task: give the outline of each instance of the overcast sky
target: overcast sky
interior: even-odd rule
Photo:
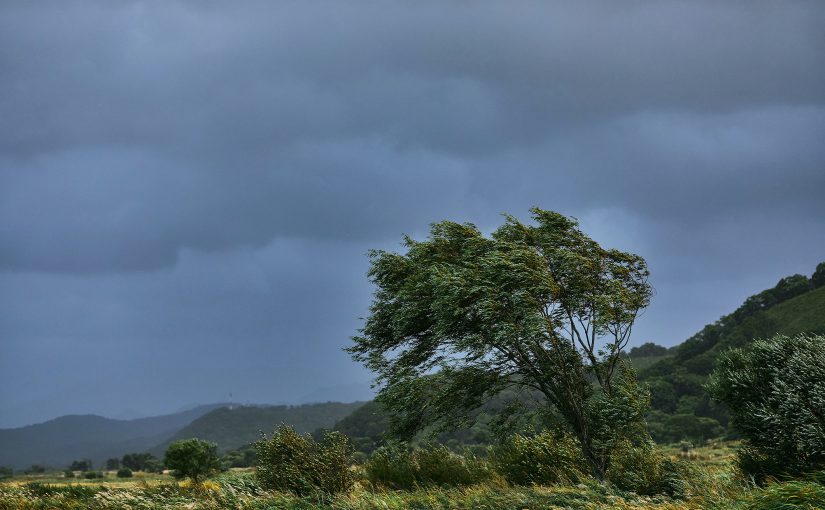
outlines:
[[[606,246],[637,252],[648,260],[657,294],[635,330],[634,345],[649,341],[673,346],[789,273],[810,274],[825,253],[825,2],[469,2],[317,1],[271,2],[1,2],[0,7],[0,427],[18,426],[73,412],[129,417],[179,410],[199,403],[228,401],[266,403],[368,398],[370,375],[341,352],[360,325],[370,300],[366,253],[369,248],[398,248],[403,233],[424,237],[429,223],[443,219],[473,222],[489,232],[506,212],[525,218],[529,206],[540,206],[580,218],[583,229]]]

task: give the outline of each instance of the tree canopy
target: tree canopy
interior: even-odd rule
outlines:
[[[368,319],[348,351],[377,374],[378,400],[391,411],[393,432],[408,437],[429,426],[448,428],[467,424],[473,410],[508,387],[540,394],[548,407],[578,438],[595,474],[602,477],[609,461],[609,452],[620,434],[643,433],[644,395],[637,388],[631,371],[622,365],[620,354],[628,343],[634,321],[651,297],[647,265],[641,256],[603,247],[581,231],[576,220],[554,212],[533,208],[533,224],[525,224],[511,216],[488,237],[475,226],[447,221],[433,224],[427,241],[404,237],[405,254],[373,250],[369,275],[376,288]]]
[[[194,483],[216,472],[221,468],[217,453],[217,444],[194,438],[193,439],[181,440],[172,443],[166,451],[164,463],[169,468],[173,470],[173,474],[177,478],[190,477]]]
[[[796,475],[825,467],[825,336],[813,335],[799,335],[792,337],[779,335],[769,340],[759,340],[744,348],[730,350],[723,354],[708,383],[708,388],[714,397],[730,407],[733,425],[747,440],[739,458],[743,469],[758,478],[765,476]]]

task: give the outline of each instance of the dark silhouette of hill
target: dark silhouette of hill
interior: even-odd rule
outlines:
[[[62,469],[74,460],[87,458],[92,460],[95,466],[100,466],[107,458],[118,457],[130,452],[142,452],[160,443],[197,418],[225,404],[210,404],[173,414],[130,420],[116,420],[94,415],[67,415],[43,423],[10,429],[0,429],[0,465],[21,468],[36,464]]]
[[[197,438],[217,443],[221,452],[239,448],[259,439],[261,432],[270,433],[281,424],[291,425],[298,433],[309,433],[321,428],[330,428],[338,421],[344,418],[363,406],[364,402],[347,403],[329,402],[327,403],[307,404],[295,406],[235,406],[216,409],[201,416],[150,450],[155,455],[161,456],[170,443],[178,439]]]

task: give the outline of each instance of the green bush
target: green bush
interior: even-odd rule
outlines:
[[[578,483],[584,479],[589,470],[578,442],[570,435],[559,432],[544,432],[533,437],[517,434],[512,436],[491,451],[491,460],[495,469],[509,482],[516,485],[528,485],[537,484],[542,485],[560,483]]]
[[[607,481],[621,490],[634,492],[641,495],[647,495],[666,494],[673,497],[682,498],[689,496],[692,477],[688,463],[670,459],[660,453],[652,442],[639,445],[632,445],[628,440],[618,443],[611,456],[611,463],[606,475]]]
[[[822,510],[825,506],[825,485],[811,481],[792,481],[768,485],[764,490],[754,492],[745,509],[749,510]]]
[[[446,446],[439,444],[427,444],[410,452],[401,443],[393,443],[376,450],[365,464],[365,471],[368,480],[375,485],[393,489],[409,490],[418,487],[438,486],[443,487],[465,486],[479,483],[489,478],[491,473],[486,463],[471,455],[459,455],[450,451]]]
[[[708,388],[714,397],[729,407],[734,427],[742,434],[746,441],[740,457],[740,468],[761,483],[770,476],[796,476],[825,467],[825,425],[821,411],[825,406],[825,336],[805,335],[790,337],[780,335],[768,340],[760,340],[743,349],[733,349],[723,354],[708,384]]]
[[[104,476],[102,472],[96,471],[87,471],[83,473],[83,477],[87,479],[95,479],[104,478]]]
[[[67,469],[65,470],[64,471],[64,478],[73,478],[75,477],[75,473],[71,469]]]
[[[116,476],[119,478],[130,478],[134,475],[133,474],[132,470],[124,467],[118,470]]]
[[[353,451],[346,436],[336,432],[327,432],[319,443],[309,435],[299,435],[292,427],[282,426],[268,438],[264,437],[255,444],[257,455],[257,479],[262,488],[291,492],[300,496],[315,494],[334,494],[348,491],[354,483],[354,474],[350,469],[350,462]]]
[[[194,439],[181,440],[173,442],[166,451],[164,463],[168,468],[173,470],[173,475],[177,478],[189,477],[196,482],[217,472],[220,468],[220,464],[215,443],[193,438]]]

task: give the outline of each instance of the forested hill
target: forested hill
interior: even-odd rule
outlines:
[[[674,354],[658,361],[640,371],[639,379],[650,385],[654,411],[649,418],[652,433],[658,441],[673,441],[681,439],[699,440],[721,434],[727,423],[727,412],[712,402],[704,389],[704,384],[714,368],[719,354],[728,349],[745,345],[758,338],[767,338],[777,334],[793,335],[799,333],[825,333],[825,263],[820,263],[811,278],[801,275],[795,275],[784,278],[774,287],[750,297],[732,313],[709,325],[676,347]]]
[[[94,415],[72,415],[60,417],[43,423],[11,429],[0,429],[0,465],[21,468],[36,464],[63,468],[73,460],[89,458],[98,466],[108,457],[118,457],[128,452],[145,450],[164,440],[192,421],[215,408],[226,404],[212,404],[169,415],[129,420],[116,420]]]
[[[647,344],[630,349],[627,357],[639,373],[639,378],[651,388],[653,411],[648,417],[651,432],[656,440],[662,442],[675,442],[685,439],[698,443],[706,439],[718,437],[726,433],[727,413],[725,409],[713,403],[704,390],[704,385],[720,353],[727,349],[744,345],[757,338],[766,338],[776,334],[825,333],[825,263],[821,263],[811,278],[799,275],[784,278],[774,287],[748,298],[736,311],[707,326],[678,346],[667,348],[652,344]],[[337,423],[334,428],[348,435],[361,451],[368,452],[375,448],[388,426],[388,417],[375,402],[370,402]],[[484,423],[469,430],[442,436],[441,440],[456,441],[466,444],[479,444],[490,439]],[[490,418],[482,411],[480,418]]]
[[[290,425],[300,433],[311,432],[321,428],[330,428],[338,421],[348,416],[362,406],[364,402],[347,403],[329,402],[330,403],[306,404],[298,406],[246,406],[224,407],[212,411],[195,420],[168,439],[151,450],[154,454],[161,456],[171,442],[179,439],[198,438],[217,443],[220,451],[236,449],[258,440],[261,432],[270,433],[277,427],[283,424]]]

